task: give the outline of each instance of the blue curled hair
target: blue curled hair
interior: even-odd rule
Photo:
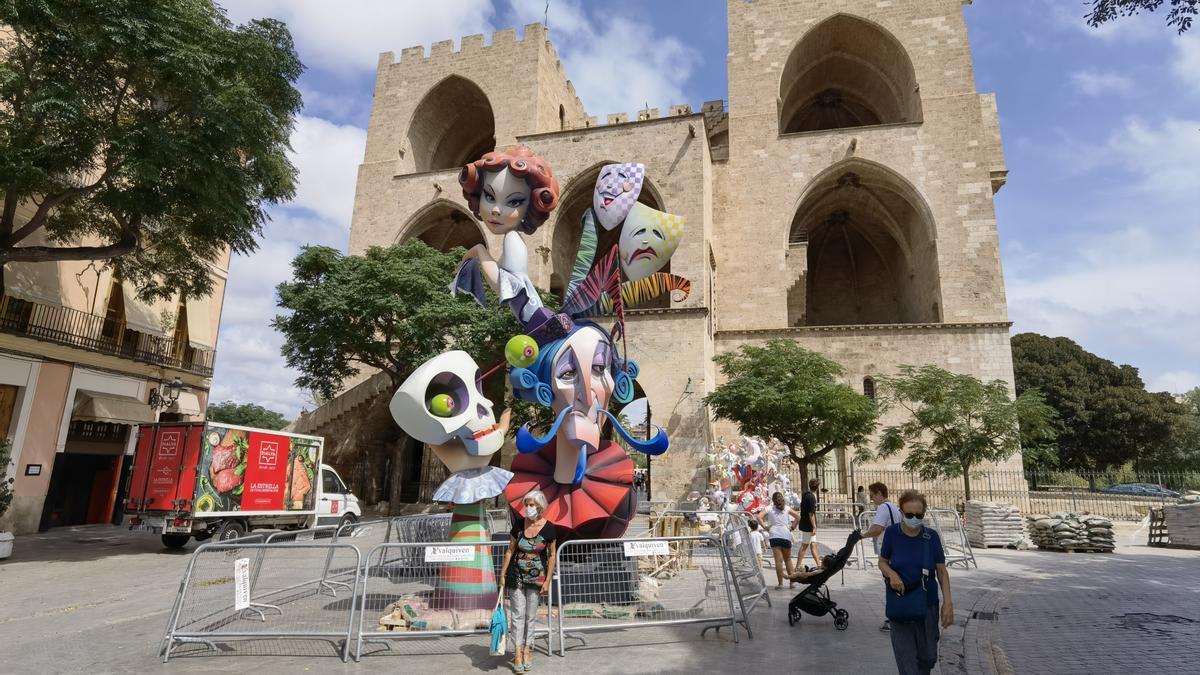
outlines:
[[[512,367],[509,377],[515,397],[522,400],[534,402],[544,407],[551,407],[553,400],[553,391],[550,386],[552,365],[564,344],[574,334],[589,326],[599,331],[610,350],[610,368],[614,381],[613,398],[623,404],[631,402],[634,397],[634,382],[641,369],[634,360],[618,358],[616,348],[608,333],[596,323],[584,320],[576,320],[574,327],[566,337],[555,340],[541,347],[533,364],[528,368]],[[516,439],[518,452],[529,453],[538,451],[553,439],[571,407],[567,407],[557,415],[555,422],[544,436],[536,437],[525,424],[518,430]],[[603,411],[623,439],[636,450],[652,455],[659,455],[666,451],[668,444],[666,433],[659,426],[657,435],[647,441],[638,440],[622,427],[617,418],[607,411]],[[581,452],[581,466],[577,471],[576,482],[582,477],[583,456]]]

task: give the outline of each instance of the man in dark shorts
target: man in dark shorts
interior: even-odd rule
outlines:
[[[798,569],[803,569],[803,561],[806,550],[810,550],[816,567],[822,564],[818,554],[818,548],[815,537],[816,531],[816,513],[818,504],[816,492],[820,485],[819,479],[813,478],[808,481],[808,490],[802,494],[799,527],[801,538],[796,564]]]

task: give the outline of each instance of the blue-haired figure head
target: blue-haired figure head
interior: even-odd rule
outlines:
[[[600,448],[601,429],[606,418],[613,423],[615,429],[630,446],[647,454],[658,455],[667,450],[667,435],[660,429],[652,439],[645,441],[634,438],[607,409],[612,398],[621,403],[628,403],[633,399],[634,383],[638,370],[635,362],[620,359],[609,335],[599,326],[589,321],[576,321],[566,336],[549,342],[541,347],[533,364],[526,368],[513,368],[510,377],[516,397],[553,408],[556,414],[554,425],[544,437],[535,437],[526,427],[518,431],[517,448],[522,453],[535,452],[554,440],[556,445],[555,483],[576,484],[583,478],[588,448]]]

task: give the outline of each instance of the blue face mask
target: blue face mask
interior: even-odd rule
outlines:
[[[923,520],[913,517],[904,517],[903,520],[904,524],[911,529],[921,529],[923,526]]]

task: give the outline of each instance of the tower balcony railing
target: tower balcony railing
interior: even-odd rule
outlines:
[[[126,326],[124,321],[94,315],[67,307],[40,304],[5,295],[0,300],[0,332],[174,369],[207,377],[212,376],[215,352],[196,348],[172,339],[139,332]]]

